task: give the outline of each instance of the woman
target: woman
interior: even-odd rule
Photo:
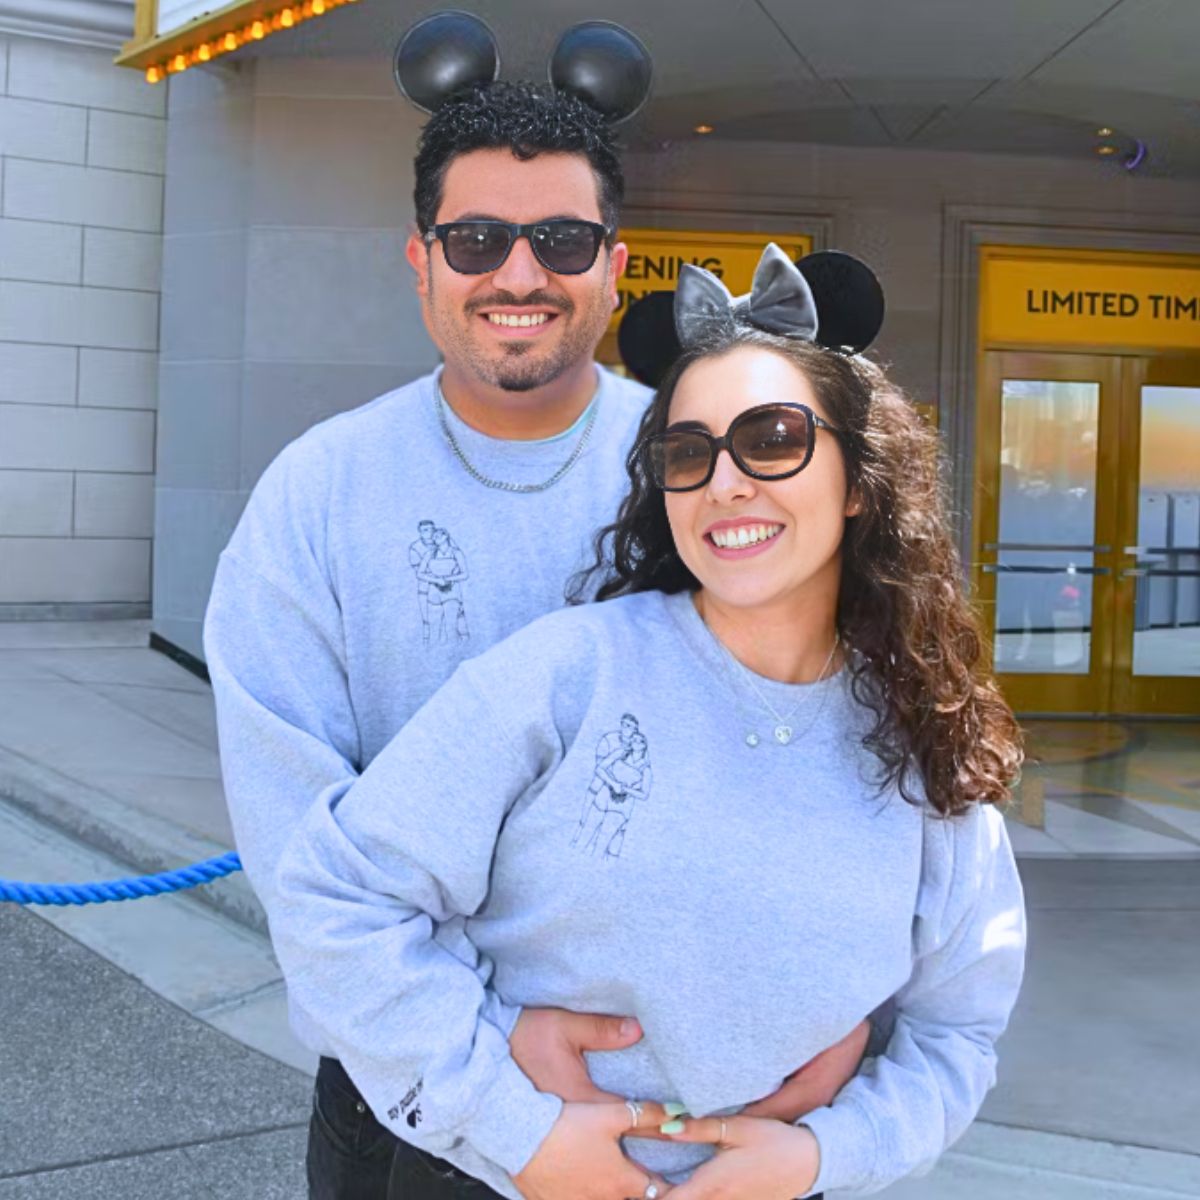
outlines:
[[[417,579],[427,587],[426,602],[430,619],[425,631],[428,636],[428,624],[437,621],[437,642],[449,641],[449,624],[453,621],[456,636],[461,641],[469,640],[469,634],[461,585],[469,577],[464,554],[445,529],[440,527],[433,530],[431,547],[417,568]]]
[[[995,1049],[1020,985],[1025,930],[1019,884],[998,809],[1021,762],[1016,723],[984,672],[938,490],[934,436],[875,366],[814,344],[817,327],[838,325],[795,266],[769,248],[749,299],[724,305],[710,277],[680,286],[682,357],[660,387],[629,463],[632,490],[604,540],[614,562],[597,604],[570,608],[541,620],[461,668],[346,794],[314,807],[279,869],[284,907],[276,937],[293,993],[324,1021],[343,1061],[381,1119],[408,1142],[462,1170],[452,1194],[542,1199],[657,1197],[674,1184],[680,1200],[716,1195],[781,1200],[834,1188],[876,1189],[932,1162],[969,1125],[994,1077]],[[589,1058],[595,1084],[639,1103],[576,1105],[536,1091],[509,1056],[507,1037],[523,1004],[636,1014],[646,1035],[631,1049]],[[895,995],[896,1027],[888,1045],[834,1100],[796,1126],[735,1114]],[[580,797],[592,791],[602,744],[606,760],[654,770],[653,799],[620,824],[619,853],[579,853]]]

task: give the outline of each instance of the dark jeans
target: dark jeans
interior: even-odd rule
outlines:
[[[306,1161],[310,1200],[505,1200],[496,1192],[444,1161],[411,1146],[378,1122],[339,1062],[322,1057],[316,1079]]]
[[[317,1074],[307,1153],[307,1170],[310,1200],[506,1200],[492,1189],[448,1163],[418,1149],[399,1139],[377,1121],[339,1061],[322,1057]],[[823,1200],[819,1194],[809,1200]]]

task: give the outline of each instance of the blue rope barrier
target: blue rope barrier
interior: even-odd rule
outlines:
[[[235,851],[177,869],[157,874],[98,882],[70,884],[39,884],[0,879],[0,901],[21,904],[81,905],[134,899],[174,892],[202,885],[242,869],[240,858]]]

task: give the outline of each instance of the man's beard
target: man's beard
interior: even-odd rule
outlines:
[[[540,353],[533,341],[514,340],[502,346],[500,356],[490,354],[473,338],[456,328],[450,340],[466,366],[485,383],[509,392],[522,393],[546,386],[584,361],[590,362],[610,316],[604,293],[597,296],[594,304],[581,308],[568,300],[536,294],[521,300],[505,295],[477,301],[468,308],[467,316],[470,321],[478,309],[498,304],[547,304],[561,314],[554,319],[575,321],[552,351]]]
[[[511,344],[504,348],[504,359],[498,363],[490,362],[481,365],[489,374],[488,382],[506,391],[521,393],[533,390],[551,383],[574,365],[582,354],[590,349],[586,346],[579,348],[574,344],[577,340],[573,338],[563,342],[553,354],[539,359],[533,345],[524,342]]]

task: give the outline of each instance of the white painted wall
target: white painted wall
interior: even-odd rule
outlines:
[[[110,50],[13,35],[0,43],[0,617],[147,612],[150,599],[163,180],[165,155],[165,91],[147,86],[138,74],[113,68]]]
[[[437,356],[426,335],[403,247],[412,217],[412,160],[422,117],[397,95],[388,63],[266,58],[228,67],[189,71],[170,79],[153,600],[153,631],[191,654],[202,655],[201,628],[216,563],[262,470],[285,445],[318,421],[367,401],[429,370]]]

